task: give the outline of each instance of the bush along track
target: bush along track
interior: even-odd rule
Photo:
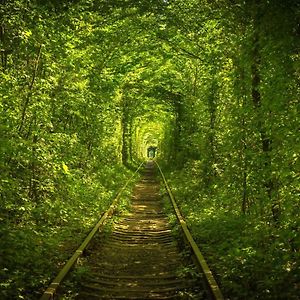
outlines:
[[[251,215],[242,215],[237,212],[221,205],[217,201],[217,196],[213,194],[207,194],[199,192],[195,194],[195,183],[184,180],[194,172],[189,166],[179,172],[173,173],[169,176],[172,189],[194,237],[207,260],[225,295],[232,295],[229,299],[257,299],[257,295],[262,299],[297,299],[299,290],[299,275],[298,271],[299,265],[299,253],[296,249],[297,242],[296,233],[288,234],[288,229],[284,227],[275,227],[262,218],[258,223],[257,216]],[[290,240],[286,240],[286,236],[291,236]]]

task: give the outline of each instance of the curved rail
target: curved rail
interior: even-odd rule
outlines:
[[[159,170],[165,186],[171,201],[176,214],[176,216],[180,224],[185,237],[189,244],[192,249],[197,261],[197,264],[201,271],[204,275],[209,291],[211,295],[214,300],[223,300],[224,298],[220,289],[207,263],[197,245],[193,238],[181,213],[177,205],[174,197],[171,190],[161,169],[158,163],[155,161],[156,164]]]
[[[51,300],[53,299],[58,287],[74,265],[79,257],[83,252],[103,223],[104,223],[108,216],[112,215],[116,205],[120,198],[122,193],[137,173],[143,164],[142,162],[130,178],[120,190],[117,195],[108,209],[103,215],[79,247],[72,256],[66,263],[58,274],[45,291],[40,299],[41,300]]]

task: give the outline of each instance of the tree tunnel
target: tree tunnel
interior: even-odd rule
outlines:
[[[204,249],[213,249],[211,256],[217,274],[226,273],[226,279],[218,278],[235,299],[256,299],[258,294],[263,299],[294,299],[299,293],[299,187],[299,60],[299,22],[300,10],[299,1],[237,0],[208,1],[192,0],[61,0],[1,0],[0,5],[0,214],[0,235],[5,237],[3,244],[5,266],[0,266],[0,277],[5,279],[0,290],[0,299],[28,298],[27,290],[31,291],[30,280],[39,288],[53,270],[42,257],[42,253],[54,253],[66,236],[76,236],[84,226],[89,227],[108,205],[112,195],[130,175],[137,164],[148,159],[151,147],[155,149],[155,159],[159,160],[174,186],[182,208],[199,241],[205,241]],[[282,288],[288,281],[292,292],[285,295]],[[35,272],[25,271],[29,264]],[[265,272],[261,272],[260,266],[265,266]]]
[[[168,134],[169,133],[174,121],[174,117],[166,112],[161,111],[159,112],[154,109],[148,113],[143,116],[140,116],[133,121],[133,133],[130,138],[130,142],[132,149],[131,158],[133,161],[137,161],[144,160],[148,159],[148,150],[150,146],[156,149],[156,158],[161,159],[168,157],[170,149],[168,147],[171,141],[174,137]]]
[[[156,146],[151,145],[151,147],[150,145],[147,149],[147,157],[151,159],[155,158],[158,150]]]

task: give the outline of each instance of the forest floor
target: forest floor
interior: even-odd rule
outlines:
[[[124,213],[114,225],[111,232],[103,238],[103,234],[98,236],[82,261],[80,266],[86,270],[80,281],[80,286],[75,295],[75,299],[206,299],[203,291],[200,287],[199,278],[191,275],[193,267],[190,262],[179,249],[178,245],[174,238],[167,216],[163,211],[163,203],[159,193],[160,185],[155,176],[155,171],[153,163],[148,163],[141,179],[136,185],[133,191],[130,212]]]

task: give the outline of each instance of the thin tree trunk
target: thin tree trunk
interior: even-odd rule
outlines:
[[[252,98],[255,110],[256,110],[258,118],[257,124],[261,139],[262,145],[262,149],[264,156],[264,168],[268,175],[264,181],[264,185],[266,189],[268,197],[270,201],[272,208],[272,216],[275,223],[278,223],[279,220],[280,210],[278,202],[273,199],[274,189],[274,181],[271,174],[271,160],[272,140],[267,134],[263,124],[262,125],[263,113],[261,103],[261,95],[259,89],[261,82],[259,71],[259,68],[261,61],[259,50],[259,43],[258,32],[254,32],[254,37],[253,60],[251,69],[252,71]]]
[[[125,103],[123,104],[122,123],[122,163],[125,165],[129,164],[128,163],[128,124],[128,110],[127,103]],[[123,101],[125,101],[124,99]]]
[[[29,185],[29,197],[35,202],[36,202],[38,197],[37,188],[37,176],[36,171],[37,173],[36,166],[36,147],[37,139],[38,141],[37,135],[34,135],[33,139],[31,163],[30,165],[31,175]]]
[[[248,175],[248,171],[247,150],[247,143],[246,118],[244,114],[242,114],[242,120],[241,124],[242,128],[242,146],[241,144],[242,152],[242,170],[243,174],[242,179],[242,204],[241,209],[243,214],[246,214],[249,207],[248,192],[248,183],[247,179]],[[241,104],[244,110],[246,107],[247,102],[246,93],[247,93],[245,83],[245,71],[243,68],[239,68],[239,70],[241,81],[241,92],[242,102]]]
[[[36,60],[34,69],[31,81],[28,88],[28,92],[25,99],[24,105],[22,110],[20,126],[19,127],[19,133],[21,133],[25,122],[26,115],[27,109],[29,105],[32,93],[32,91],[35,81],[38,69],[40,58],[41,57],[42,43],[39,47]]]
[[[7,52],[5,48],[4,50],[5,33],[5,28],[3,24],[1,25],[0,26],[0,35],[1,49],[0,47],[1,54],[1,58],[2,70],[5,71],[7,63]]]
[[[217,174],[216,174],[214,166],[216,162],[216,139],[215,130],[217,111],[217,104],[215,100],[216,94],[216,90],[217,88],[216,83],[213,78],[213,80],[209,97],[208,101],[209,123],[208,144],[208,150],[207,173],[207,177],[206,181],[207,186],[211,186]]]
[[[243,179],[242,184],[243,188],[242,199],[242,213],[245,215],[248,207],[248,203],[247,182],[247,159],[246,152],[247,148],[245,132],[245,119],[244,116],[242,121],[243,137]]]

